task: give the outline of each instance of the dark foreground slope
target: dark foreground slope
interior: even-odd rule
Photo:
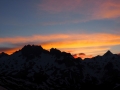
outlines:
[[[98,56],[91,59],[87,59],[83,60],[79,58],[75,59],[70,53],[62,52],[58,50],[53,48],[49,51],[45,50],[40,46],[34,46],[28,45],[26,46],[25,46],[20,50],[16,52],[11,55],[10,56],[4,53],[0,53],[0,85],[8,89],[9,90],[84,90],[88,88],[91,89],[99,89],[99,90],[103,89],[116,90],[120,89],[120,56],[115,54],[113,54],[109,51],[107,52],[102,56]]]

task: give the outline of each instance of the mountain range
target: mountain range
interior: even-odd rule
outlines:
[[[83,60],[80,58],[74,58],[70,53],[62,52],[59,50],[55,48],[51,48],[49,51],[44,49],[40,46],[34,45],[26,45],[26,46],[10,55],[7,54],[3,52],[0,55],[0,86],[4,87],[8,90],[79,90],[92,89],[96,89],[100,90],[103,89],[116,90],[120,89],[120,55],[114,54],[110,51],[109,50],[102,56],[98,56],[91,58],[87,58]]]

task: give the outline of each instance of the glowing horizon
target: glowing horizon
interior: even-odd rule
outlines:
[[[11,54],[22,47],[23,46],[27,44],[41,45],[43,48],[49,50],[51,48],[56,48],[62,51],[69,52],[74,55],[80,56],[83,57],[91,57],[97,55],[97,52],[99,52],[98,55],[100,52],[100,55],[106,51],[111,49],[111,47],[115,46],[120,44],[120,37],[119,35],[111,34],[96,33],[94,34],[61,34],[45,35],[36,35],[25,37],[16,37],[8,38],[10,37],[4,38],[0,38],[0,42],[1,44],[3,43],[7,43],[13,46],[15,46],[15,48],[11,48],[10,50],[8,49],[4,50],[4,49],[2,50],[7,52],[5,53]],[[84,56],[79,55],[79,53],[85,53]],[[113,52],[116,53],[118,52]]]
[[[21,0],[16,1],[2,0],[0,3],[1,8],[0,9],[0,52],[6,52],[10,54],[15,51],[20,49],[21,48],[25,45],[29,44],[40,45],[45,49],[49,50],[51,47],[56,48],[62,51],[69,52],[74,55],[82,57],[91,57],[97,55],[101,55],[108,50],[110,50],[114,53],[120,53],[120,1],[116,0],[62,0],[36,0],[32,1],[26,0],[27,1]]]

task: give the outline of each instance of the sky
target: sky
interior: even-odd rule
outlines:
[[[80,57],[87,58],[92,57],[98,55],[102,55],[108,50],[109,50],[115,54],[120,53],[120,0],[0,0],[0,52],[5,52],[9,54],[11,54],[17,50],[21,49],[24,45],[29,45],[27,44],[36,45],[41,45],[44,49],[48,50],[51,48],[56,48],[62,51],[65,51],[70,53],[76,57]]]

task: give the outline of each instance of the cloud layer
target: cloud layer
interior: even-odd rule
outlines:
[[[48,22],[44,23],[44,25],[51,25],[55,24],[59,23],[57,24],[73,23],[84,22],[92,20],[110,19],[115,19],[119,17],[120,17],[120,1],[118,0],[50,0],[48,1],[44,1],[38,5],[38,8],[41,10],[48,12],[50,15],[50,13],[54,15],[54,14],[58,15],[62,15],[62,16],[67,18],[63,21],[60,21],[56,23],[56,21]],[[76,14],[77,16],[79,18],[76,18]],[[74,20],[73,18],[74,16]],[[72,17],[72,21],[71,19]]]
[[[73,54],[81,53],[85,52],[84,53],[90,54],[86,57],[91,57],[91,55],[96,55],[97,52],[102,53],[109,49],[113,46],[120,45],[120,37],[119,35],[104,33],[96,33],[92,34],[61,34],[45,35],[36,35],[25,37],[14,37],[0,38],[0,43],[1,45],[5,43],[9,44],[10,45],[8,46],[13,45],[14,48],[11,49],[3,47],[5,48],[2,49],[1,47],[0,52],[5,51],[10,54],[11,53],[16,50],[20,49],[22,47],[26,44],[35,44],[42,45],[42,47],[48,50],[53,47],[53,48],[57,48],[63,51],[69,52]],[[84,56],[86,55],[81,55]],[[80,54],[79,56],[81,56]],[[31,42],[33,43],[30,43]]]
[[[42,45],[43,48],[48,49],[52,48],[52,47],[60,49],[60,50],[69,52],[73,54],[74,55],[82,57],[89,57],[93,56],[97,54],[101,54],[107,50],[110,49],[110,50],[114,50],[115,54],[119,50],[118,48],[120,44],[120,0],[38,0],[27,2],[28,1],[20,2],[19,1],[9,4],[7,4],[7,2],[3,0],[1,4],[1,10],[0,12],[3,14],[0,14],[1,18],[0,41],[0,52],[4,51],[10,54],[16,50],[18,50],[22,47],[27,44],[33,44]],[[83,55],[79,54],[81,53],[86,53]],[[8,7],[10,8],[5,8]]]

